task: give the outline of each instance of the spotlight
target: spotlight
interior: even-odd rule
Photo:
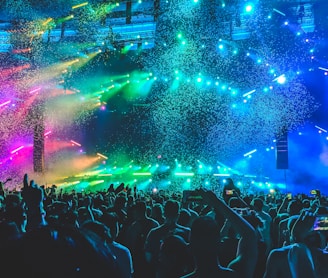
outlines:
[[[248,13],[252,12],[253,8],[254,7],[250,4],[247,4],[245,7],[245,11]]]
[[[284,84],[286,81],[286,76],[284,75],[282,75],[277,78],[277,82],[280,84]]]

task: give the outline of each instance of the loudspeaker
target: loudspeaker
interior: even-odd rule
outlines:
[[[289,168],[288,149],[288,134],[286,131],[285,133],[278,137],[276,141],[276,168],[279,169],[287,169]]]
[[[126,24],[131,24],[132,14],[132,2],[133,1],[129,0],[126,3]]]

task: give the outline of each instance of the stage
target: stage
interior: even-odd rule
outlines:
[[[146,191],[156,189],[181,190],[202,187],[218,190],[230,176],[245,194],[288,192],[309,194],[313,188],[327,195],[328,171],[328,98],[327,25],[323,11],[328,5],[321,1],[299,4],[264,1],[239,6],[239,11],[233,4],[219,5],[211,2],[179,0],[174,3],[162,1],[132,1],[132,8],[125,2],[110,5],[93,1],[76,6],[66,4],[59,14],[42,9],[31,2],[30,8],[18,14],[1,22],[0,43],[1,79],[0,94],[0,181],[12,178],[6,185],[9,190],[20,190],[25,172],[40,185],[49,187],[54,184],[68,190],[104,190],[111,184],[124,183]],[[306,12],[303,17],[299,17],[299,9],[303,6]]]

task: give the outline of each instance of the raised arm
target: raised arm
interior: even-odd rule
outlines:
[[[204,190],[205,189],[199,189],[198,192],[203,198],[204,202],[211,206],[215,209],[216,213],[222,214],[231,224],[231,226],[239,235],[241,237],[239,241],[236,257],[228,266],[233,269],[243,277],[253,277],[254,272],[257,260],[257,235],[255,230],[248,222],[229,207],[225,203],[222,199],[218,198],[213,192]]]
[[[29,183],[27,174],[25,174],[23,180],[23,187],[21,195],[26,205],[27,209],[27,230],[32,229],[41,225],[46,225],[45,218],[45,212],[43,208],[43,204],[44,192],[32,179]]]
[[[283,201],[278,209],[277,214],[278,215],[282,213],[286,213],[287,212],[287,208],[289,203],[289,200],[287,196],[283,199]]]

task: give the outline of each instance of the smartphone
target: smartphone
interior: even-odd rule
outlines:
[[[313,226],[313,230],[320,231],[328,231],[328,214],[324,215],[317,215]]]
[[[203,200],[202,196],[201,196],[196,192],[192,190],[185,190],[184,189],[182,198],[184,203],[187,202],[198,202]]]
[[[287,197],[290,201],[292,198],[292,193],[288,193],[287,196]]]
[[[317,195],[317,190],[312,190],[309,192],[313,195]]]
[[[225,190],[226,195],[233,195],[234,194],[234,190]]]
[[[320,196],[321,194],[319,190],[315,189],[314,189],[310,191],[311,194],[315,196]]]

